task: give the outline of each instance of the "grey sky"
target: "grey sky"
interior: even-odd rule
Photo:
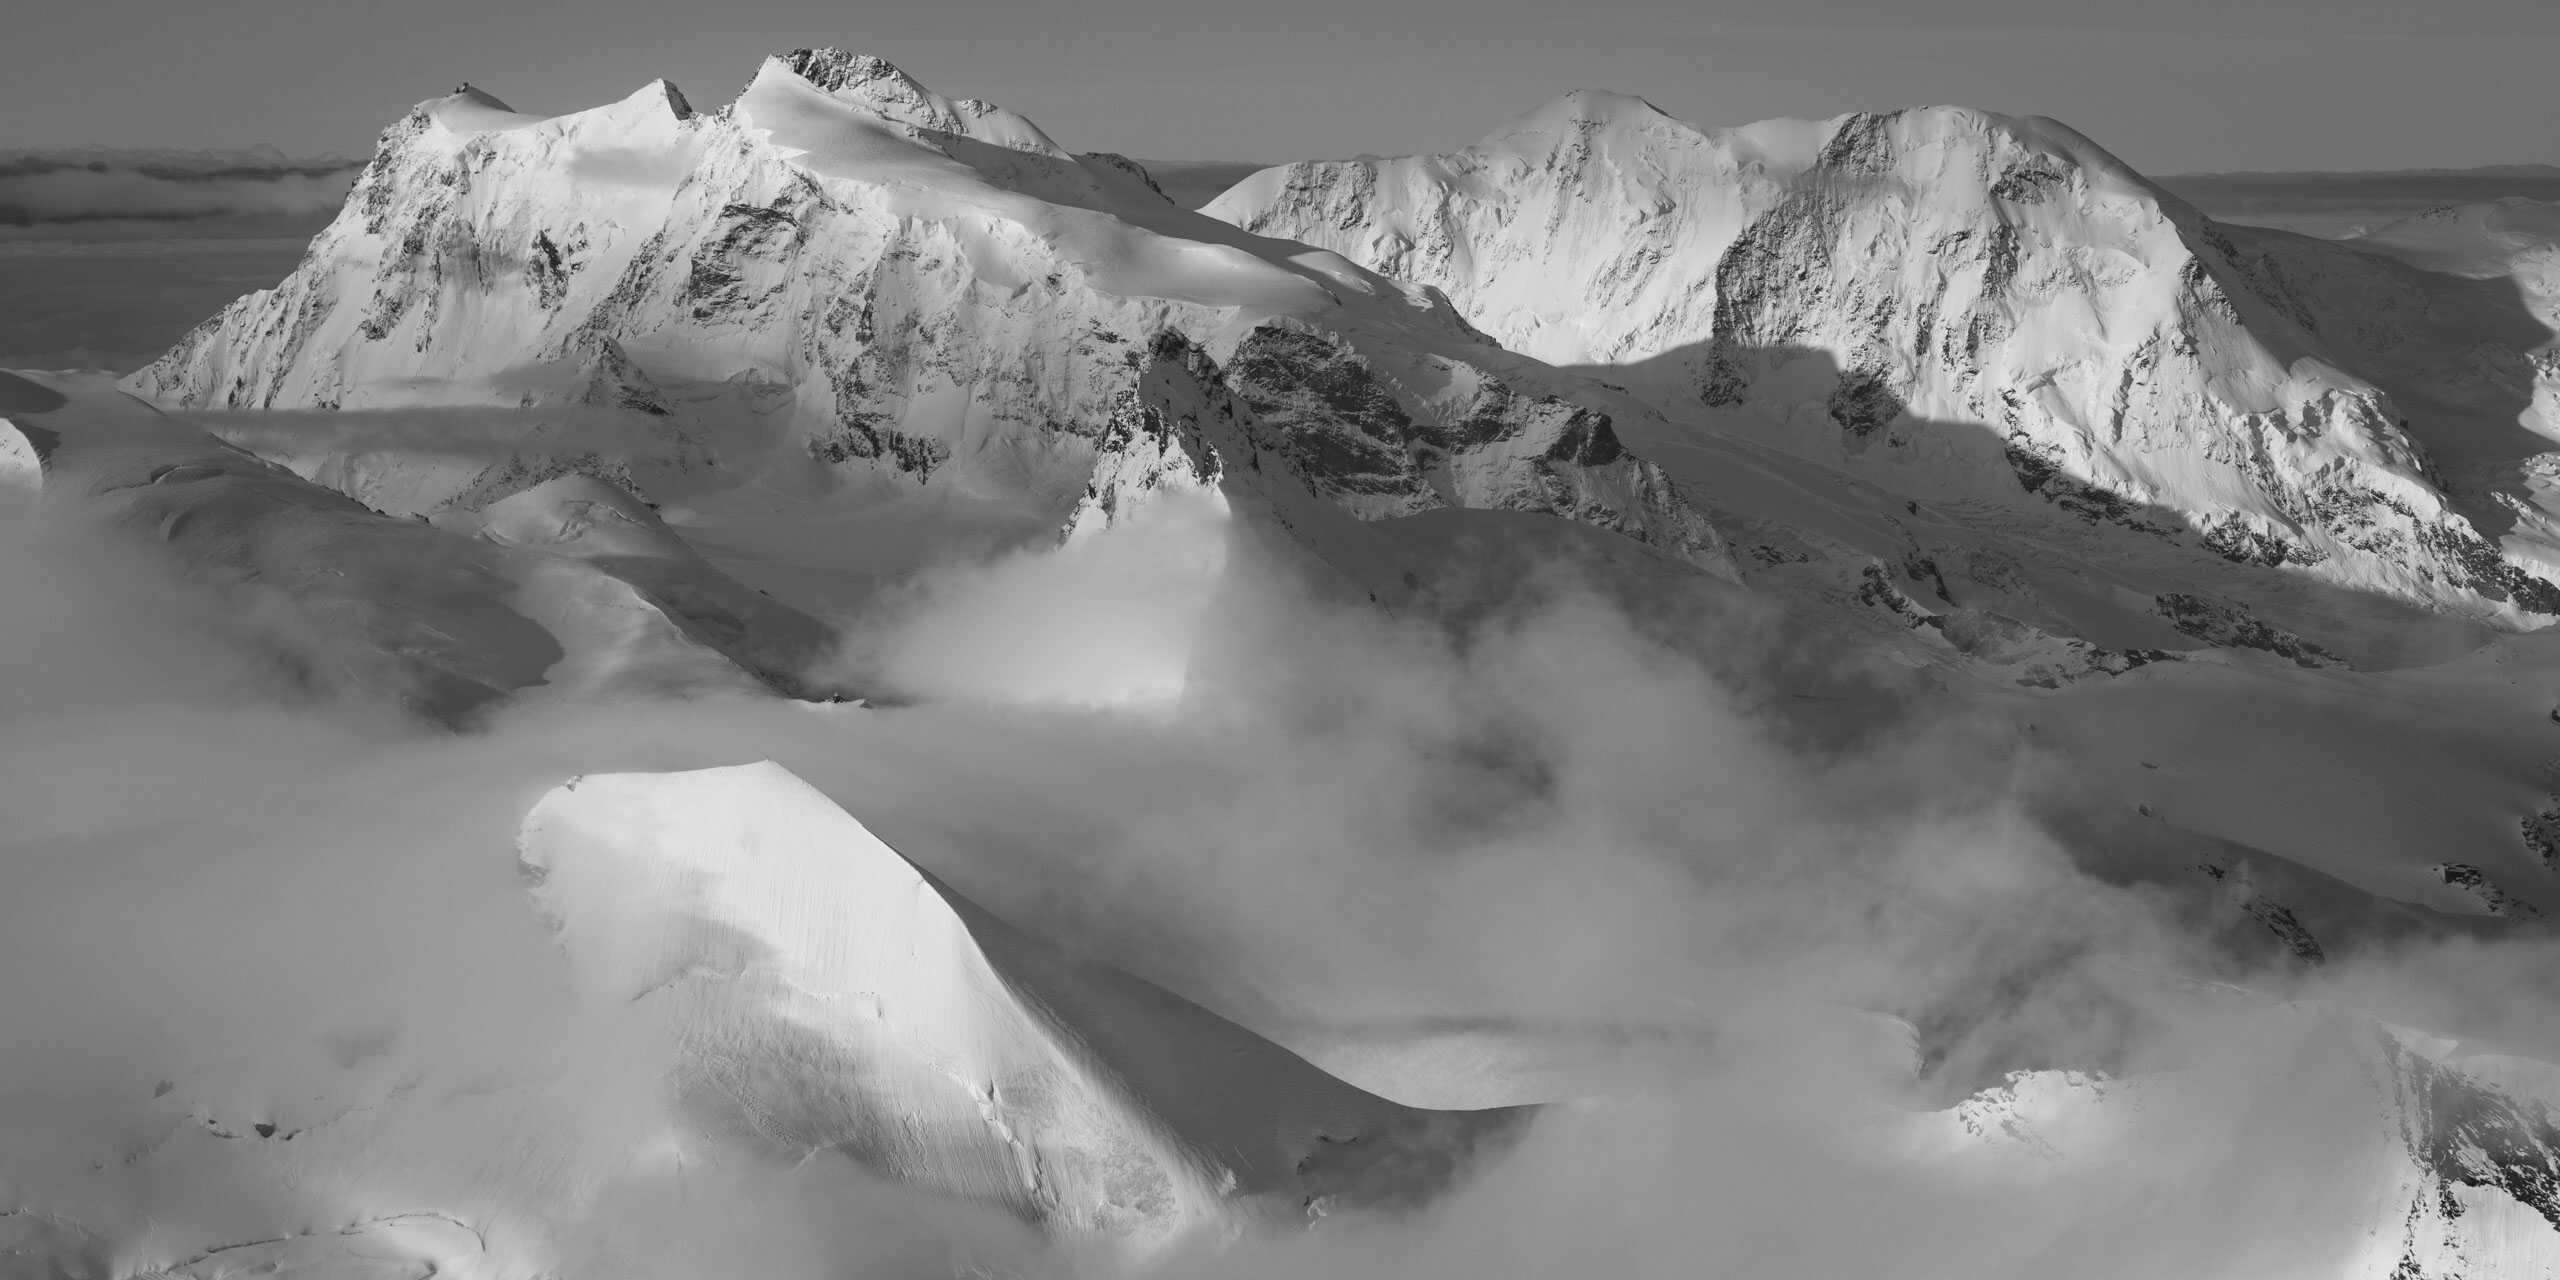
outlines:
[[[2560,161],[2560,5],[2543,0],[1911,0],[1590,0],[1103,0],[1092,4],[933,0],[894,7],[801,0],[446,0],[434,5],[316,0],[21,0],[3,25],[12,55],[0,80],[0,146],[238,146],[266,140],[295,152],[359,152],[409,104],[467,78],[527,110],[564,111],[616,98],[656,75],[671,77],[701,106],[726,102],[766,51],[825,43],[884,55],[947,94],[988,97],[1029,114],[1070,146],[1155,157],[1264,159],[1454,148],[1565,89],[1600,86],[1638,94],[1704,124],[1941,102],[2060,117],[2150,172],[2243,168],[2373,168]]]

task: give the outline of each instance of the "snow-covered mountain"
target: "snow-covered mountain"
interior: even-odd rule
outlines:
[[[167,405],[212,409],[510,410],[521,424],[497,451],[327,438],[269,450],[345,491],[395,512],[475,507],[568,470],[599,476],[665,504],[760,492],[793,500],[946,492],[1013,501],[1061,524],[1090,483],[1114,422],[1133,414],[1164,334],[1215,358],[1184,367],[1214,384],[1242,431],[1221,447],[1225,488],[1312,491],[1364,521],[1453,506],[1551,512],[1621,532],[1713,570],[1725,565],[1717,534],[1654,466],[1625,451],[1606,413],[1572,401],[1578,382],[1485,342],[1440,299],[1300,245],[1260,239],[1173,206],[1130,161],[1068,153],[1028,121],[987,103],[944,99],[877,58],[805,49],[768,60],[734,104],[704,115],[662,82],[611,105],[552,119],[520,115],[475,89],[424,104],[388,132],[341,214],[290,279],[234,304],[131,383]]]
[[[1019,540],[1075,523],[1086,494],[1132,487],[1128,423],[1165,422],[1242,522],[1371,596],[1396,600],[1434,576],[1367,525],[1447,508],[1560,514],[1815,607],[1856,609],[1915,658],[2037,684],[2126,669],[2161,653],[2239,643],[2305,661],[2409,661],[2407,605],[2520,628],[2560,601],[2531,571],[2550,527],[2495,415],[2525,384],[2469,389],[2471,413],[2441,413],[2474,330],[2460,282],[2397,261],[2269,232],[2226,235],[2064,128],[1947,110],[1701,134],[1632,99],[1576,94],[1461,156],[1270,170],[1210,206],[1246,230],[1175,208],[1130,161],[1069,152],[1012,112],[938,96],[877,58],[807,49],[768,61],[733,105],[703,114],[663,83],[611,105],[548,120],[518,115],[476,89],[425,104],[389,132],[343,211],[292,277],[213,319],[129,385],[320,481],[392,513],[470,511],[568,471],[612,482],[715,542],[799,557],[790,575],[724,559],[722,569],[836,608],[949,535],[914,517],[903,535],[814,541],[785,527],[852,527],[874,511],[932,509]],[[2310,307],[2359,319],[2315,326]]]
[[[2178,1242],[2180,1274],[2489,1276],[2560,1268],[2560,1083],[2539,1028],[2560,806],[2548,745],[2560,692],[2560,362],[2560,227],[2530,203],[2450,211],[2343,244],[2212,223],[2063,126],[1946,108],[1701,132],[1633,99],[1577,93],[1455,155],[1270,169],[1193,214],[1134,161],[1070,151],[1012,111],[937,95],[876,57],[799,49],[707,113],[663,81],[598,109],[536,118],[466,86],[397,122],[293,275],[230,306],[134,377],[0,373],[0,491],[141,545],[203,597],[211,641],[268,655],[296,694],[391,695],[436,725],[335,722],[164,797],[0,807],[0,865],[37,891],[0,897],[0,1064],[37,1083],[0,1088],[0,1274],[397,1275],[960,1274],[1215,1270],[1237,1244],[1359,1262],[1629,1179],[1601,1231],[1784,1196],[1775,1235],[1834,1232],[1837,1205],[1988,1207],[1991,1274],[2054,1275],[2223,1208],[2239,1225]],[[151,695],[0,753],[45,778],[163,728]],[[1719,1108],[1785,1137],[1765,1152],[1684,1136]],[[1667,1140],[1572,1150],[1630,1120]],[[329,819],[277,835],[270,807]],[[62,995],[23,956],[80,973]]]
[[[683,1099],[794,1159],[832,1152],[909,1185],[980,1200],[1064,1229],[1155,1241],[1236,1215],[1301,1221],[1337,1209],[1418,1200],[1458,1169],[1472,1148],[1524,1120],[1522,1111],[1419,1112],[1361,1092],[1250,1032],[1160,989],[1020,933],[910,864],[807,784],[767,764],[684,774],[583,777],[547,795],[526,819],[521,846],[526,873],[581,982],[599,1001],[651,1003],[686,1055],[674,1068]]]
[[[2064,125],[1947,107],[1702,131],[1631,97],[1577,92],[1451,155],[1290,165],[1255,174],[1205,208],[1251,232],[1300,240],[1447,294],[1470,321],[1514,349],[1628,385],[1700,436],[1742,436],[1983,525],[2032,513],[2104,528],[2115,559],[2148,560],[2146,594],[2197,594],[2198,561],[2216,558],[2265,570],[2210,590],[2249,608],[2303,580],[2515,627],[2540,627],[2560,611],[2560,542],[2537,480],[2559,440],[2546,326],[2464,281],[2309,237],[2217,226]],[[1936,577],[1998,590],[1999,566],[1934,555]]]
[[[841,805],[777,764],[585,776],[542,790],[506,844],[451,838],[413,880],[420,920],[436,926],[409,966],[359,965],[346,992],[279,1005],[221,1045],[190,1039],[104,1066],[82,1089],[0,1097],[3,1256],[35,1275],[535,1276],[609,1273],[619,1247],[648,1274],[684,1274],[685,1253],[642,1220],[653,1206],[681,1231],[725,1229],[724,1212],[755,1223],[756,1237],[705,1239],[705,1265],[789,1256],[792,1223],[853,1215],[869,1259],[896,1258],[888,1215],[951,1233],[949,1249],[913,1264],[921,1274],[1039,1274],[1033,1251],[949,1206],[981,1206],[1106,1268],[1340,1216],[1379,1228],[1396,1211],[1468,1194],[1539,1135],[1681,1106],[1677,1084],[1560,1106],[1437,1111],[1384,1098],[1152,983],[1010,925],[889,844]],[[1996,1205],[2012,1219],[2005,1275],[2066,1271],[2117,1210],[2138,1221],[2161,1205],[2227,1209],[2181,1246],[2203,1274],[2455,1278],[2534,1274],[2560,1260],[2560,1080],[2547,1065],[2380,1024],[2349,1011],[2214,989],[2187,993],[2245,1031],[2183,1066],[2127,1073],[2030,1069],[1939,1108],[1856,1103],[1810,1119],[1857,1151],[1854,1173]],[[1500,1064],[1481,1053],[1434,1062],[1436,1089],[1464,1091]],[[1558,1102],[1577,1096],[1570,1070],[1543,1085]],[[508,1037],[464,1035],[491,1017]]]
[[[2487,1053],[2327,1010],[2268,1009],[2265,1050],[2282,1066],[2282,1089],[2299,1098],[2344,1101],[2324,1136],[2322,1175],[2274,1196],[2248,1184],[2261,1166],[2251,1147],[2296,1122],[2282,1099],[2233,1097],[2227,1078],[2210,1071],[2182,1070],[2121,1077],[2066,1070],[2024,1071],[1949,1108],[1908,1116],[1879,1142],[1959,1185],[1987,1185],[2026,1204],[2126,1177],[2165,1150],[2181,1151],[2187,1193],[2212,1198],[2236,1214],[2277,1211],[2222,1232],[2213,1224],[2192,1223],[2191,1264],[2209,1274],[2382,1277],[2429,1280],[2544,1274],[2553,1264],[2560,1233],[2560,1134],[2549,1109],[2560,1082],[2547,1064]],[[2052,1272],[2074,1269],[2067,1250],[2042,1260]]]

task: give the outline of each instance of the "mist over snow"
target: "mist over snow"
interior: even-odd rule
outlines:
[[[1707,1266],[1789,1275],[2313,1274],[2336,1243],[2266,1229],[2356,1211],[2309,1173],[2361,1155],[2335,1118],[2364,1104],[2350,1004],[2460,1021],[2465,1034],[2556,1049],[2548,943],[2420,949],[2307,978],[2216,955],[2212,933],[2163,897],[2090,879],[2008,797],[2020,761],[1967,724],[1902,722],[1865,747],[1808,753],[1648,620],[1543,574],[1454,627],[1328,604],[1253,555],[1227,556],[1207,593],[1195,524],[1133,523],[1084,546],[949,568],[879,621],[873,640],[920,694],[976,689],[981,696],[868,712],[725,698],[508,710],[459,735],[422,730],[378,707],[298,697],[131,545],[11,497],[0,513],[14,623],[4,664],[7,904],[0,908],[0,1006],[11,1144],[0,1178],[23,1196],[110,1143],[147,1153],[210,1127],[345,1125],[352,1109],[495,1092],[522,1131],[505,1143],[477,1120],[308,1192],[312,1223],[362,1218],[424,1188],[521,1185],[512,1161],[569,1161],[581,1188],[537,1224],[498,1204],[478,1229],[561,1275],[912,1275],[967,1265],[1025,1274],[1550,1274],[1569,1266],[1671,1276]],[[784,1161],[680,1126],[694,1154],[673,1164],[597,1154],[671,1113],[653,1033],[577,995],[518,880],[512,830],[537,795],[575,773],[697,767],[775,759],[992,912],[1228,1011],[1373,1092],[1427,1106],[1560,1100],[1441,1203],[1304,1236],[1193,1243],[1148,1263],[1043,1242],[1001,1215],[919,1195],[833,1162]],[[1949,1173],[1933,1111],[2023,1062],[2076,1068],[2179,1099],[2113,1118],[2102,1159]],[[124,1184],[119,1212],[178,1222],[209,1212],[211,1169]],[[1123,644],[1130,617],[1178,624]],[[161,1263],[145,1243],[102,1268]]]
[[[1224,583],[1228,548],[1224,503],[1186,496],[1149,507],[1140,523],[1113,535],[1074,539],[1059,547],[1018,550],[985,562],[960,565],[906,585],[861,626],[834,664],[846,674],[870,677],[904,695],[934,699],[1077,708],[1169,709],[1183,702],[1207,617]]]

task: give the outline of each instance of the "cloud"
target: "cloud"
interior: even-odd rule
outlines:
[[[214,599],[172,581],[146,548],[0,494],[0,598],[11,602],[0,664],[0,1056],[0,1176],[108,1235],[141,1216],[216,1239],[236,1223],[336,1222],[425,1207],[468,1215],[504,1262],[571,1275],[1115,1274],[1129,1259],[1043,1245],[1016,1223],[918,1198],[819,1159],[792,1166],[705,1139],[667,1106],[668,1027],[576,1000],[515,874],[513,824],[542,790],[575,773],[778,760],[996,914],[1203,999],[1374,1089],[1403,1097],[1461,1081],[1490,1095],[1575,1096],[1453,1198],[1420,1213],[1182,1251],[1150,1265],[1158,1275],[1861,1274],[1988,1276],[2317,1273],[2360,1208],[2342,1118],[2372,1111],[2338,1004],[2538,1046],[2555,1026],[2549,945],[2415,943],[2306,977],[2230,951],[2195,899],[2094,878],[2024,812],[2015,739],[1945,708],[1876,697],[1855,737],[1804,732],[1765,681],[1804,652],[1791,620],[1698,596],[1630,612],[1566,561],[1514,575],[1462,614],[1346,606],[1178,504],[1078,547],[1019,551],[931,572],[861,621],[858,660],[924,700],[878,712],[742,698],[523,705],[465,736],[420,729],[371,704],[292,699]],[[1945,1157],[2007,1138],[1930,1128],[1934,1107],[2020,1066],[2082,1067],[2161,1083],[2120,1132],[2066,1135],[2091,1158],[2047,1166]],[[262,1156],[208,1127],[308,1126],[294,1149],[344,1157],[288,1194],[249,1176]]]
[[[1972,1280],[2189,1274],[2232,1277],[2351,1275],[2370,1187],[2336,1172],[2369,1155],[2342,1116],[2370,1107],[2371,1093],[2347,1057],[2306,1055],[2233,1027],[2214,1030],[2213,1088],[2156,1094],[2135,1103],[2135,1124],[2120,1134],[2036,1130],[2035,1112],[1983,1117],[1975,1133],[1882,1105],[1836,1073],[1786,1053],[1699,1078],[1688,1088],[1549,1114],[1516,1153],[1457,1196],[1414,1219],[1368,1222],[1184,1257],[1158,1274],[1248,1277],[1319,1274],[1349,1278],[1593,1274],[1640,1277],[1728,1274],[1805,1277],[1870,1274]],[[2069,1144],[2069,1153],[2032,1149],[2047,1137]],[[2003,1152],[1999,1160],[1967,1158],[1966,1151]]]
[[[2552,944],[2413,941],[2309,973],[2232,940],[2246,919],[2206,894],[2098,879],[2026,813],[2029,751],[1994,723],[1878,697],[1866,735],[1816,747],[1733,674],[1777,670],[1802,641],[1766,617],[1686,638],[1627,612],[1575,576],[1531,574],[1464,625],[1336,607],[1234,548],[1233,573],[1196,641],[1180,719],[1168,724],[1060,718],[969,761],[991,785],[1054,786],[1076,817],[1035,851],[1076,871],[1037,895],[1050,926],[1201,994],[1387,1092],[1430,1088],[1425,1067],[1511,1072],[1519,1089],[1609,1090],[1615,1101],[1550,1111],[1523,1146],[1450,1201],[1424,1214],[1179,1257],[1165,1274],[1378,1276],[1729,1271],[1773,1275],[2333,1275],[2405,1210],[2376,1166],[2402,1139],[2380,1124],[2367,1009],[2480,1038],[2550,1044]],[[2041,1121],[2122,1133],[2054,1132],[2080,1158],[2014,1157],[2004,1168],[1897,1151],[1926,1116],[2019,1068],[2095,1070],[2150,1101]],[[1159,584],[1041,582],[1023,560],[994,575],[968,571],[968,619],[1021,623],[1025,647],[937,650],[937,676],[951,688],[981,688],[1034,654],[1056,611],[1140,609]],[[1476,1032],[1464,1049],[1401,1054],[1369,1030],[1432,1024]],[[1532,1061],[1541,1028],[1608,1048]],[[1166,539],[1158,565],[1193,553],[1197,534],[1140,527],[1120,536]],[[1998,1145],[1997,1127],[1954,1137],[1963,1146]],[[1779,652],[1731,653],[1737,636]]]
[[[0,225],[24,226],[119,219],[194,220],[233,215],[276,215],[318,218],[332,214],[343,200],[362,162],[333,157],[295,160],[266,148],[254,151],[200,152],[90,150],[0,152]]]
[[[1185,696],[1208,615],[1226,578],[1226,509],[1186,494],[1169,494],[1150,508],[1141,527],[1113,536],[1078,539],[1064,546],[1038,545],[952,566],[909,582],[861,619],[833,678],[882,684],[903,697],[1016,706],[1171,711]]]

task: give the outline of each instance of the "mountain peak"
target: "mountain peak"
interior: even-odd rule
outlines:
[[[1550,109],[1571,110],[1591,118],[1604,120],[1625,117],[1648,118],[1669,116],[1660,107],[1643,97],[1609,90],[1592,88],[1576,88],[1565,93],[1549,105]]]
[[[449,94],[437,101],[462,106],[469,106],[495,111],[513,113],[514,109],[496,96],[465,81],[461,83]]]
[[[2150,188],[2150,182],[2107,149],[2069,125],[2049,117],[2008,115],[1968,106],[1929,105],[1883,113],[1854,115],[1840,119],[1844,132],[1854,121],[1867,120],[1897,125],[1907,145],[1965,137],[2004,139],[2022,148],[2066,159],[2095,179],[2100,177]]]
[[[1629,97],[1569,94],[1463,153],[1300,165],[1247,178],[1205,209],[1255,234],[1327,249],[1379,274],[1440,290],[1470,321],[1513,351],[1561,365],[1607,365],[1671,420],[1708,413],[1814,464],[1874,476],[1919,498],[1989,499],[2046,518],[2114,522],[2189,589],[2155,590],[2158,618],[2195,636],[2215,626],[2175,600],[2210,596],[2226,563],[2244,562],[2505,626],[2544,626],[2560,606],[2539,559],[2479,532],[2431,472],[2409,407],[2435,393],[2399,372],[2408,357],[2355,333],[2382,297],[2420,313],[2419,285],[2350,255],[2298,266],[2317,246],[2250,250],[2077,131],[2049,119],[1941,105],[1696,131]],[[2341,483],[2376,496],[2352,515],[2317,495]],[[2271,429],[2298,452],[2273,469],[2253,461]],[[2314,620],[2341,635],[2365,624],[2344,610]],[[2519,380],[2501,421],[2538,401]],[[2503,269],[2491,248],[2467,248],[2486,275]],[[1827,415],[1798,412],[1826,393]]]
[[[803,48],[768,58],[749,92],[776,74],[796,79],[816,91],[910,129],[964,137],[992,145],[1065,159],[1068,154],[1026,117],[978,99],[954,100],[935,92],[882,58],[831,48]]]
[[[929,95],[922,85],[883,58],[830,47],[800,48],[772,56],[771,60],[826,93],[850,96],[921,99]]]
[[[1681,123],[1645,98],[1611,91],[1585,88],[1572,90],[1511,121],[1486,139],[1488,143],[1522,134],[1575,131],[1585,126],[1638,128],[1659,122]]]
[[[464,81],[449,94],[420,103],[417,110],[444,127],[462,133],[509,128],[533,122],[539,117],[518,112],[501,99]]]

